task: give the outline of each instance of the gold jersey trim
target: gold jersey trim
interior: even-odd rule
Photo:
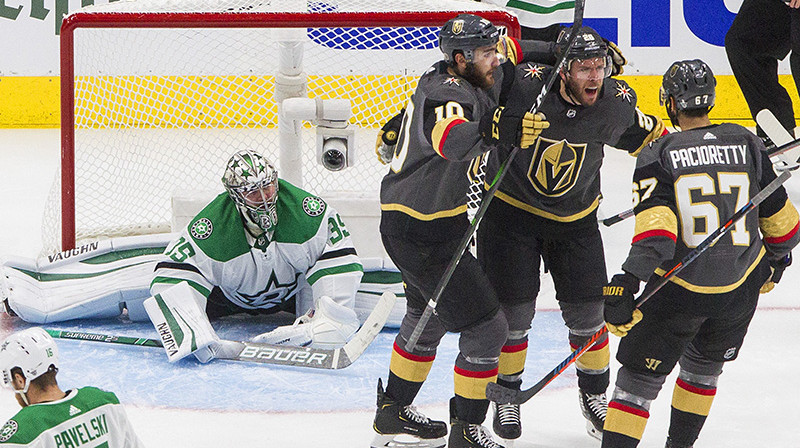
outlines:
[[[559,222],[571,222],[576,221],[587,216],[599,206],[599,195],[588,208],[578,213],[567,216],[560,216],[537,208],[516,199],[498,190],[495,195],[495,196],[508,204],[540,217]],[[488,184],[484,186],[488,191]]]
[[[417,211],[405,205],[394,203],[388,204],[381,204],[381,210],[388,211],[397,211],[408,215],[416,219],[423,221],[431,221],[435,219],[452,217],[457,216],[460,214],[466,213],[467,209],[467,205],[465,204],[454,209],[439,211],[434,213],[428,214]]]
[[[759,218],[759,225],[765,237],[783,237],[793,230],[797,225],[799,217],[798,212],[791,202],[787,199],[783,207],[777,212],[771,216]]]
[[[676,276],[671,278],[670,281],[692,292],[707,294],[718,294],[730,292],[737,288],[743,283],[758,264],[766,252],[763,246],[756,258],[748,268],[744,275],[736,282],[730,285],[716,286],[702,286],[692,284]],[[660,268],[658,268],[654,271],[658,276],[662,276],[667,272]]]

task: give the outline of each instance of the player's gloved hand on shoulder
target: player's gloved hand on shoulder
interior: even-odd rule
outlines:
[[[512,110],[499,106],[487,112],[481,119],[479,125],[479,130],[485,142],[491,145],[518,146],[522,148],[526,148],[532,145],[544,129],[549,128],[549,123],[543,113],[533,113]]]
[[[614,43],[604,38],[604,40],[607,45],[608,49],[608,53],[611,58],[612,64],[612,76],[621,75],[624,71],[623,66],[628,64],[627,60],[622,53],[619,47]]]
[[[393,117],[382,126],[378,133],[376,142],[375,151],[379,161],[384,165],[391,162],[399,134],[400,128],[402,123],[402,119],[405,113],[405,108],[403,108]]]
[[[784,256],[777,258],[770,258],[769,261],[770,267],[772,272],[770,278],[760,287],[760,293],[763,294],[770,292],[781,279],[784,271],[792,262],[791,252]]]
[[[642,312],[635,307],[634,296],[639,290],[639,279],[629,273],[625,272],[624,273],[615,275],[609,283],[603,287],[603,296],[605,300],[604,311],[604,318],[606,322],[606,326],[611,333],[622,338],[627,335],[628,331],[642,319]]]
[[[506,36],[501,36],[498,40],[496,47],[497,53],[501,64],[507,60],[509,60],[516,65],[519,61],[519,51],[520,53],[519,45],[514,38]]]

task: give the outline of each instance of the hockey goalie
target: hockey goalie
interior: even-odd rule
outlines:
[[[263,314],[289,310],[298,316],[294,323],[253,336],[253,342],[332,348],[343,346],[357,330],[382,288],[357,295],[364,269],[340,215],[323,200],[279,178],[276,169],[265,157],[247,149],[235,153],[227,162],[222,180],[226,192],[217,196],[191,220],[181,233],[120,238],[90,244],[36,260],[8,259],[3,263],[0,289],[2,310],[27,322],[40,324],[76,319],[115,317],[125,313],[131,321],[151,321],[162,339],[177,342],[167,353],[170,363],[191,354],[203,363],[235,349],[235,344],[219,338],[211,324],[214,319],[238,313]],[[384,290],[401,288],[400,283],[383,285]],[[194,337],[175,337],[187,333]]]

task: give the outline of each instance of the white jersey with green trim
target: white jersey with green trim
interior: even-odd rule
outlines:
[[[488,3],[504,7],[515,14],[522,26],[536,28],[542,28],[559,23],[569,23],[573,21],[574,17],[574,10],[575,2],[572,0],[480,0],[485,3]]]
[[[66,397],[60,400],[27,406],[6,422],[0,431],[0,446],[8,447],[53,448],[136,448],[144,446],[133,430],[122,405],[114,394],[91,386],[67,391]]]
[[[165,252],[167,259],[157,264],[150,289],[154,295],[177,283],[184,281],[207,298],[214,287],[219,287],[230,302],[243,309],[280,309],[282,303],[293,297],[303,298],[306,303],[312,294],[314,300],[325,294],[338,303],[352,309],[355,295],[363,273],[363,268],[354,248],[350,235],[338,213],[321,199],[280,178],[277,208],[278,223],[271,240],[264,235],[255,238],[246,230],[241,216],[234,203],[226,193],[220,194],[199,213],[167,248]]]

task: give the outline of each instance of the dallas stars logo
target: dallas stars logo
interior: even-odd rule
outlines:
[[[307,197],[303,199],[302,207],[304,212],[310,216],[315,217],[321,215],[325,210],[326,205],[321,199],[314,197]]]
[[[532,65],[528,62],[527,68],[523,69],[525,73],[524,77],[527,78],[527,77],[534,78],[541,80],[542,78],[542,74],[545,67],[537,65]]]
[[[444,80],[443,84],[448,85],[453,85],[460,86],[460,80],[455,77],[450,77],[445,80]]]
[[[12,419],[7,421],[0,431],[0,442],[4,442],[8,440],[16,433],[18,429],[18,425],[16,421]]]
[[[616,88],[617,90],[616,97],[622,97],[630,103],[632,99],[633,94],[633,90],[629,87],[617,82]]]
[[[209,238],[213,230],[213,226],[211,221],[206,218],[201,218],[194,223],[191,227],[190,232],[192,236],[196,239],[203,240]]]

